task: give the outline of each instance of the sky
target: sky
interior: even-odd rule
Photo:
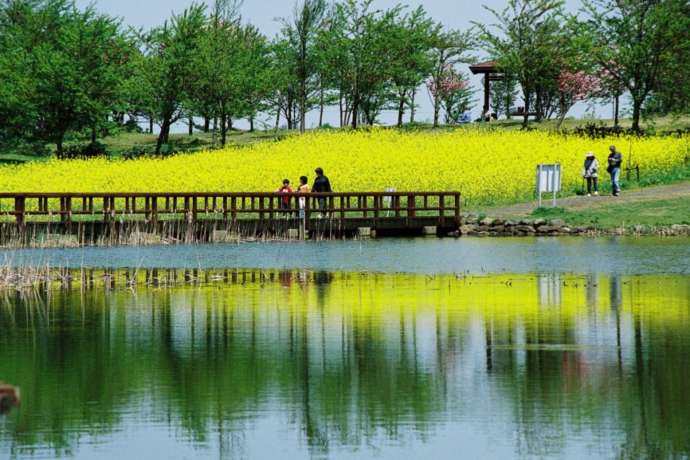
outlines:
[[[452,29],[466,29],[472,26],[472,22],[490,23],[494,20],[492,14],[485,9],[484,5],[500,11],[507,3],[503,0],[374,0],[372,6],[376,9],[385,9],[400,4],[413,8],[422,5],[433,19]],[[75,2],[81,7],[92,6],[100,12],[123,19],[125,24],[138,28],[148,28],[159,25],[173,13],[179,13],[191,4],[191,0],[78,0]],[[254,24],[268,37],[272,37],[279,33],[281,27],[280,19],[291,16],[296,0],[244,0],[241,12],[244,21]],[[418,121],[430,120],[433,115],[428,95],[423,94],[417,99],[420,106],[416,116]],[[481,84],[480,77],[473,77],[472,81],[477,90],[475,94],[477,101],[473,110],[475,116],[479,116],[481,109]],[[337,108],[327,110],[326,121],[334,125],[337,121]],[[582,103],[572,109],[570,116],[582,116],[588,108]],[[580,4],[580,0],[566,0],[566,6],[569,11],[576,12]],[[395,113],[382,114],[381,121],[385,124],[394,122]],[[609,116],[610,107],[597,107],[597,116]],[[311,116],[307,124],[314,124],[317,117]],[[477,52],[477,57],[482,58],[481,52]],[[204,2],[210,4],[212,0]],[[468,73],[468,69],[461,69]]]

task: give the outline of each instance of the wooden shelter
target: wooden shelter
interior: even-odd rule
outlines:
[[[497,62],[493,60],[480,63],[470,66],[470,71],[475,75],[481,74],[484,75],[484,101],[482,114],[482,118],[486,117],[490,112],[490,85],[492,81],[502,81],[505,79],[505,75],[499,71]]]

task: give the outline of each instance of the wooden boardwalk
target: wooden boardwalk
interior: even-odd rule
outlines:
[[[461,196],[459,192],[362,192],[291,194],[273,193],[230,193],[212,192],[190,193],[0,193],[0,232],[17,235],[47,233],[71,233],[94,239],[103,235],[134,227],[143,232],[157,233],[168,227],[197,235],[199,240],[209,240],[213,232],[224,231],[242,234],[284,236],[291,229],[299,229],[302,233],[335,236],[346,235],[367,227],[380,235],[421,233],[425,227],[436,227],[439,234],[457,230],[460,224],[461,208]]]

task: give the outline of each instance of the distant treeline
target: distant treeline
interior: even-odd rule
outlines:
[[[633,129],[639,129],[642,113],[688,112],[690,97],[690,4],[685,0],[584,0],[577,14],[566,13],[563,0],[509,0],[505,9],[493,11],[493,24],[476,24],[468,31],[449,30],[431,18],[422,6],[415,9],[398,6],[386,10],[374,9],[371,0],[299,0],[291,17],[282,20],[282,32],[271,40],[241,17],[241,0],[216,0],[211,7],[195,4],[151,30],[135,30],[91,7],[79,10],[72,0],[5,0],[0,3],[0,145],[27,143],[40,149],[55,143],[58,156],[62,156],[66,138],[90,138],[93,144],[115,126],[138,128],[138,120],[148,119],[151,133],[155,124],[160,126],[156,152],[164,151],[173,123],[187,119],[190,128],[217,132],[222,145],[237,119],[248,120],[252,130],[259,114],[272,116],[276,127],[284,120],[288,128],[304,131],[306,113],[318,111],[319,127],[323,124],[324,106],[338,106],[340,126],[373,125],[383,110],[397,110],[399,126],[406,120],[414,123],[416,100],[423,85],[433,104],[433,125],[457,123],[472,106],[473,94],[465,74],[458,65],[476,62],[479,55],[496,61],[505,78],[492,84],[491,112],[508,116],[520,100],[525,126],[529,119],[563,118],[576,101],[593,99],[616,100],[626,94],[632,102]]]

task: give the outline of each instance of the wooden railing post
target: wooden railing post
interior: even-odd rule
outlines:
[[[439,218],[440,216],[439,222],[442,227],[445,223],[445,194],[439,194]]]
[[[149,199],[151,199],[151,203],[150,212],[151,213],[150,218],[152,225],[156,225],[158,221],[158,208],[157,203],[158,201],[158,197],[154,195]]]
[[[147,223],[150,219],[151,208],[150,205],[150,198],[151,197],[147,196],[144,199],[144,212],[145,220]]]
[[[415,212],[416,205],[415,200],[416,202],[415,195],[408,195],[407,200],[408,200],[407,204],[408,210],[408,217],[415,217],[416,215],[416,210]]]
[[[461,198],[460,193],[455,193],[454,196],[454,202],[455,226],[459,228],[461,224]]]
[[[346,199],[344,196],[340,196],[339,202],[340,204],[340,225],[343,226],[345,219],[346,214],[345,213],[346,203]]]
[[[71,214],[72,210],[71,201],[71,197],[67,196],[61,197],[61,210],[60,208],[61,216],[61,221],[64,223],[71,223]]]
[[[23,226],[25,223],[25,210],[26,198],[23,196],[15,196],[15,212],[16,222],[19,226]]]
[[[102,208],[104,220],[105,222],[109,222],[111,216],[110,212],[111,212],[109,201],[110,203],[110,201],[108,197],[103,197],[103,203]]]
[[[262,196],[260,197],[259,198],[259,212],[260,220],[263,221],[264,219],[264,197]]]

